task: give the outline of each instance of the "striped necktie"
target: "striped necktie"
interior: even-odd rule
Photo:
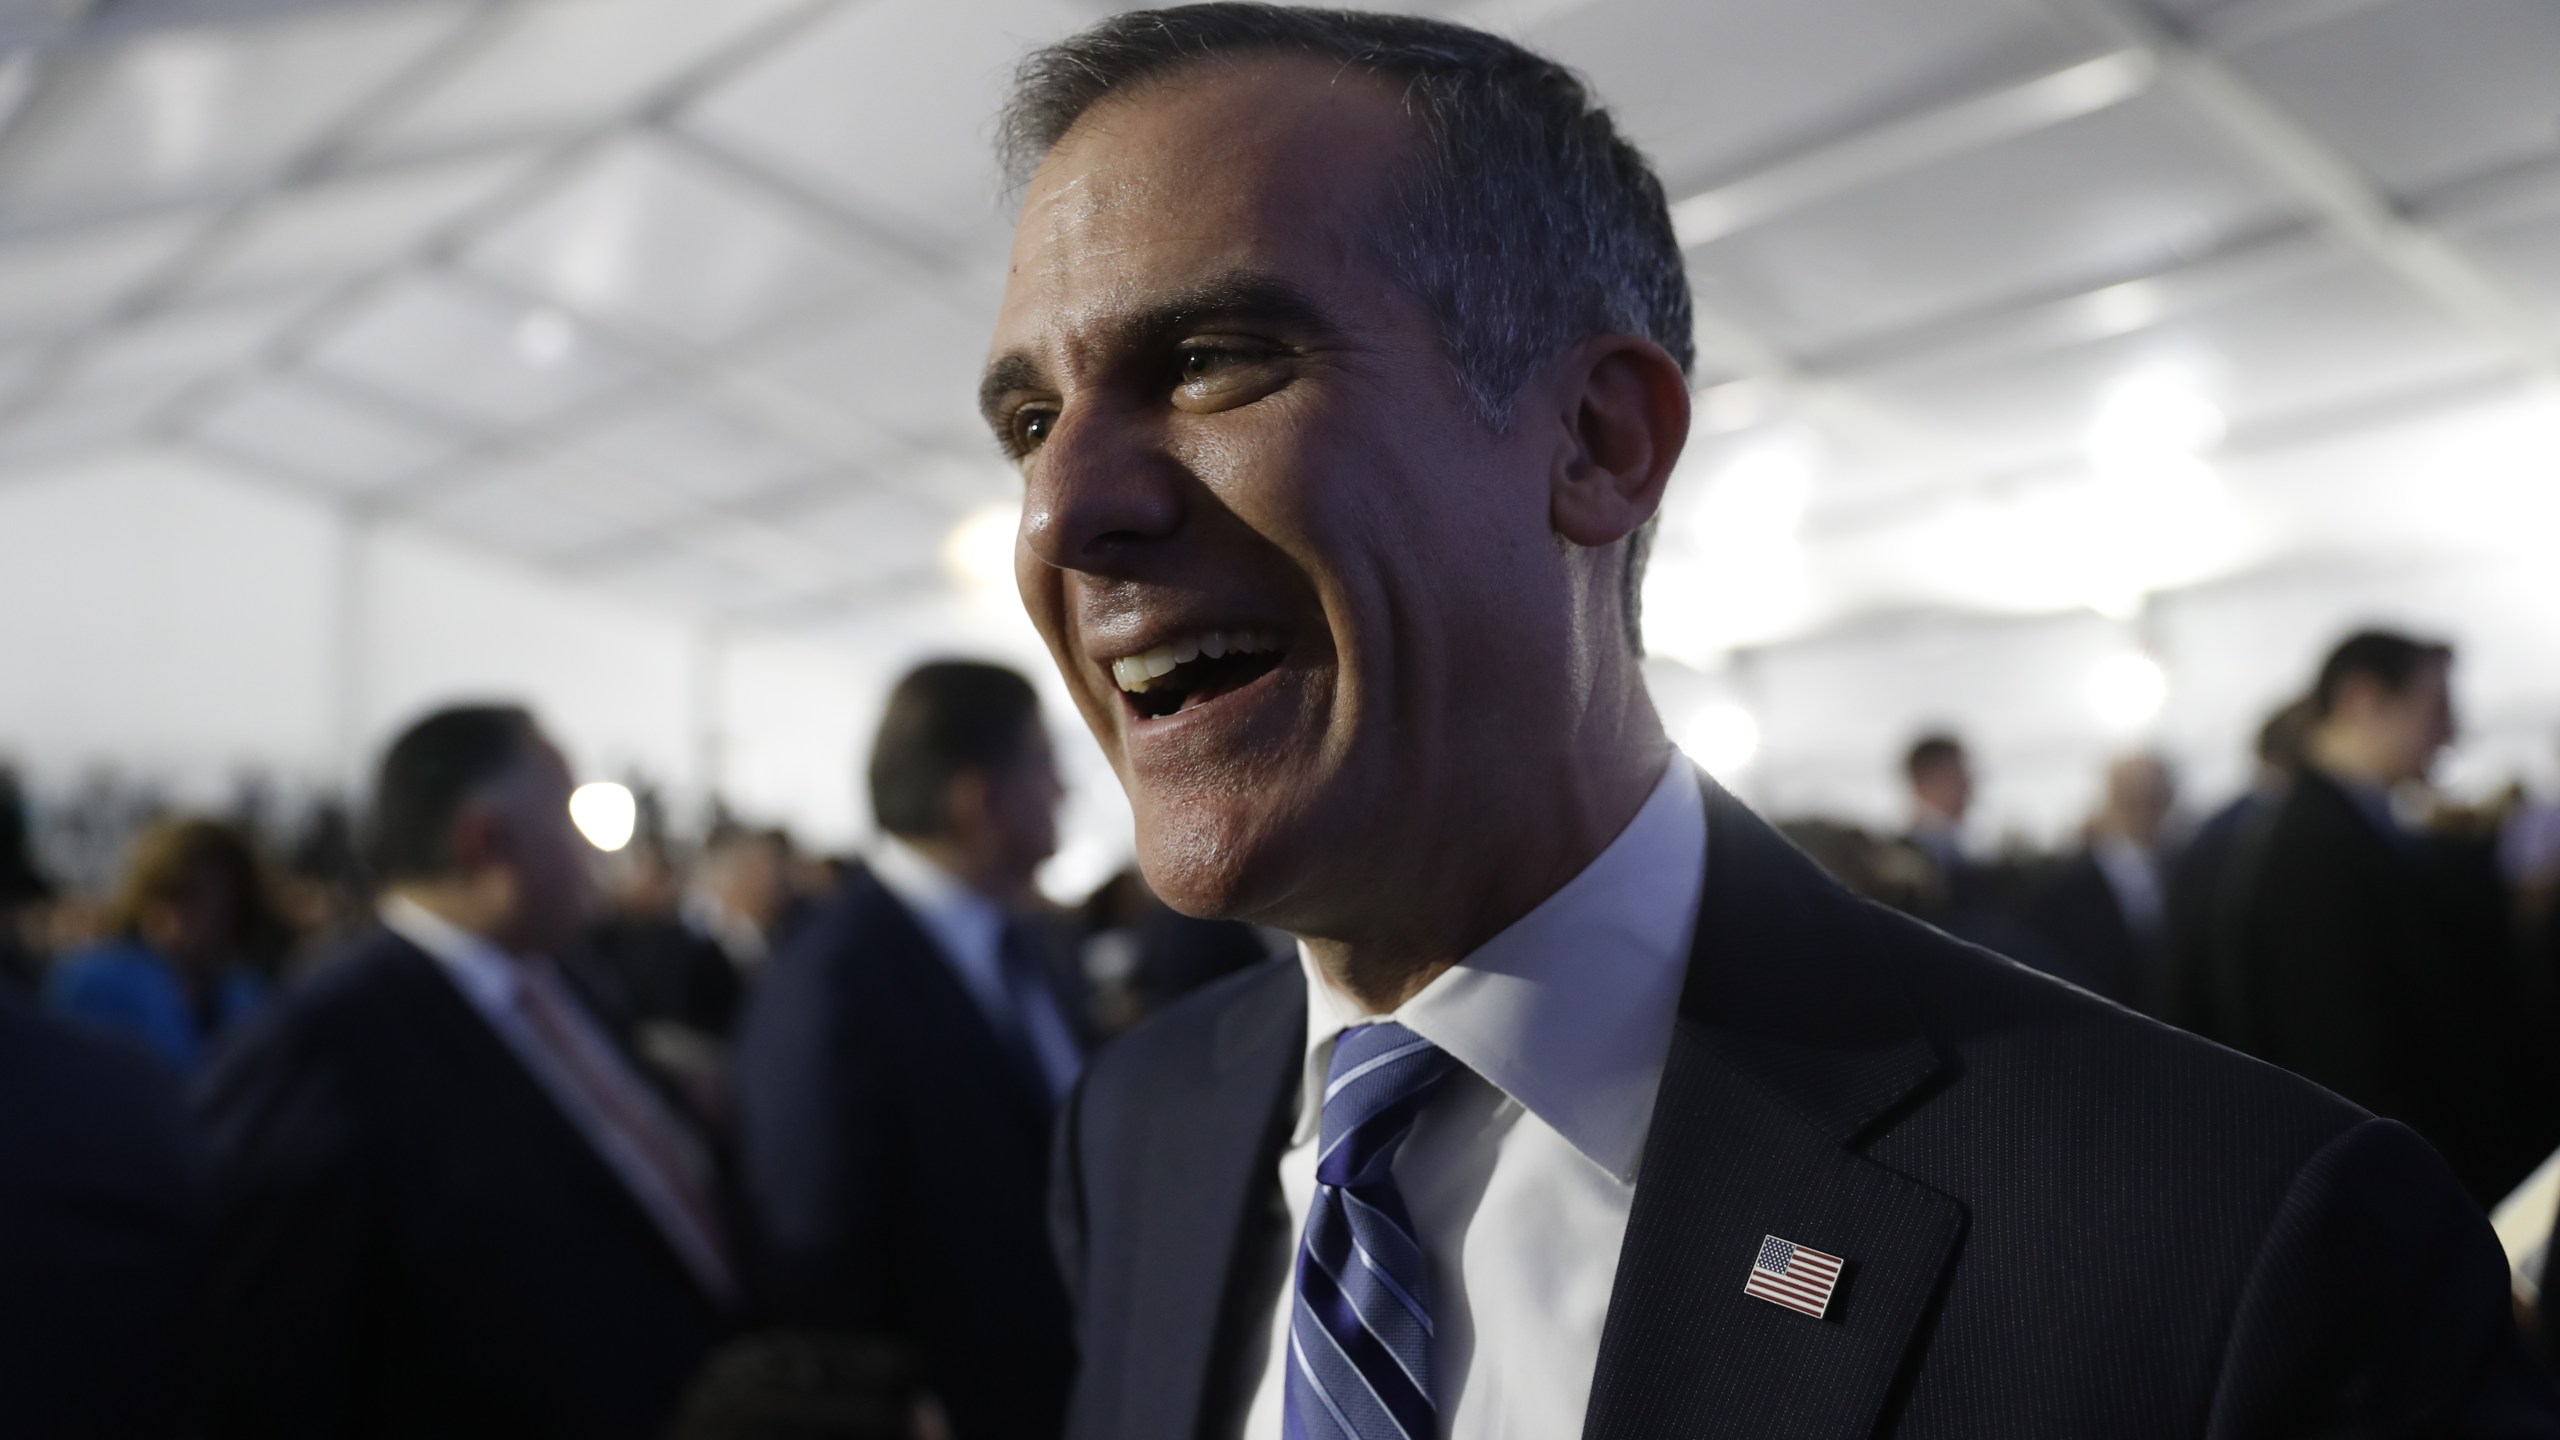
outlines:
[[[1429,1365],[1432,1333],[1424,1257],[1390,1167],[1430,1093],[1457,1065],[1434,1045],[1395,1023],[1382,1023],[1347,1029],[1337,1039],[1323,1100],[1317,1181],[1297,1259],[1284,1420],[1286,1440],[1432,1440],[1439,1433]]]

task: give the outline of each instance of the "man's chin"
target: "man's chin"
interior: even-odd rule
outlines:
[[[1137,845],[1140,867],[1150,889],[1169,907],[1192,918],[1268,923],[1285,896],[1297,888],[1291,847],[1277,842],[1266,828],[1203,815],[1194,807],[1176,816],[1153,822],[1141,815]]]

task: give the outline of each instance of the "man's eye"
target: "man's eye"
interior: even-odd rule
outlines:
[[[1181,346],[1175,353],[1175,401],[1193,409],[1203,405],[1226,408],[1249,402],[1271,392],[1287,379],[1281,351],[1267,345],[1236,343],[1198,343]]]
[[[1027,409],[1016,413],[1012,426],[1016,452],[1025,452],[1036,447],[1048,437],[1055,423],[1055,416],[1051,411]]]

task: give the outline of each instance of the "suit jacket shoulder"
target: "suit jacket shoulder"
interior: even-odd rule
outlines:
[[[2399,1131],[2308,1082],[2141,1017],[1845,894],[1719,791],[1697,958],[1639,1183],[1588,1430],[1598,1440],[1691,1433],[1916,1436],[2258,1434],[2267,1415],[2329,1415],[2347,1429],[2414,1414],[2428,1433],[2466,1433],[2495,1377],[2549,1404],[2518,1368],[2496,1244],[2439,1161]],[[1847,1259],[1833,1307],[1819,1322],[1746,1297],[1736,1285],[1763,1235],[1776,1235]],[[2317,1324],[2284,1332],[2267,1319],[2348,1274],[2375,1305],[2318,1314]],[[2461,1337],[2451,1354],[2419,1342],[2435,1334]],[[2343,1242],[2353,1235],[2397,1237],[2378,1249]]]

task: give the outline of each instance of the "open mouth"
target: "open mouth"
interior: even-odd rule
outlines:
[[[1112,662],[1111,671],[1128,704],[1143,718],[1163,718],[1247,686],[1277,668],[1283,653],[1280,637],[1268,631],[1203,632]]]

